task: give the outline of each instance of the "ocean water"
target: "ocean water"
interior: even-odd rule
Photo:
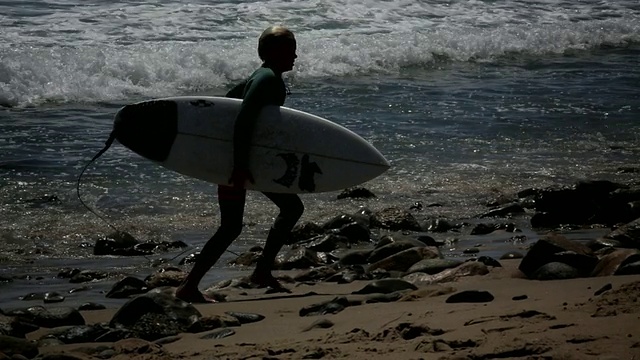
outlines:
[[[113,229],[84,208],[76,196],[76,180],[81,170],[107,139],[115,112],[125,104],[151,98],[184,95],[220,95],[259,66],[256,48],[258,35],[270,24],[285,24],[297,34],[299,56],[294,70],[284,76],[292,92],[284,105],[323,116],[358,133],[375,145],[392,163],[390,171],[364,185],[378,196],[372,200],[336,200],[337,193],[302,195],[307,210],[302,220],[322,223],[338,213],[398,206],[409,208],[413,203],[438,204],[415,214],[421,222],[442,218],[454,221],[472,221],[485,210],[487,201],[527,188],[569,184],[582,179],[604,179],[623,182],[637,181],[637,173],[619,172],[620,167],[640,167],[640,4],[637,0],[529,1],[304,0],[280,1],[158,1],[0,0],[0,273],[15,280],[1,286],[0,307],[27,305],[17,297],[35,291],[67,292],[73,285],[54,277],[60,268],[68,266],[144,276],[153,270],[148,258],[93,257],[90,244]],[[174,252],[153,257],[177,260],[199,249],[215,229],[218,219],[214,185],[171,173],[116,144],[87,169],[80,185],[82,200],[114,226],[142,240],[181,240],[190,245],[186,253]],[[238,253],[262,242],[276,210],[262,195],[251,193],[247,204],[244,233],[229,249]],[[477,237],[458,233],[430,234],[449,243],[443,250],[446,256],[458,257],[464,248],[480,244],[481,254],[494,256],[527,245],[511,242],[509,233]],[[87,292],[68,294],[67,304],[91,300],[111,304],[102,293],[113,281],[93,283]],[[233,255],[228,253],[204,280],[203,285],[247,271],[225,265]],[[527,227],[527,217],[515,220],[531,243],[539,234]],[[590,238],[594,232],[573,232],[574,238]]]

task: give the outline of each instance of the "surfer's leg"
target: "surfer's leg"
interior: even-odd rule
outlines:
[[[218,199],[221,221],[220,225],[216,232],[204,246],[199,254],[193,267],[183,283],[176,289],[176,296],[186,301],[195,302],[212,302],[199,292],[198,285],[203,277],[222,255],[228,247],[241,233],[246,193],[244,189],[231,189],[219,186]]]
[[[301,216],[304,210],[304,206],[298,195],[293,194],[271,193],[263,193],[279,207],[280,211],[273,225],[270,230],[261,256],[251,277],[252,281],[261,285],[277,285],[277,283],[271,274],[273,264],[278,253],[291,236],[291,231]]]

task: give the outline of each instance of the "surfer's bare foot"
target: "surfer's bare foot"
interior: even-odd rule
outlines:
[[[277,279],[270,274],[268,275],[258,275],[254,273],[250,278],[250,281],[259,288],[271,288],[274,292],[278,292],[291,293],[291,291],[282,285],[280,283]]]
[[[195,290],[184,288],[179,287],[176,291],[175,296],[180,299],[187,302],[192,303],[216,303],[217,301],[213,298],[207,296],[196,289]]]

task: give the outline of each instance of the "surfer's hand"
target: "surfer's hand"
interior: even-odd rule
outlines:
[[[228,182],[237,188],[243,188],[248,180],[251,184],[255,183],[252,175],[248,169],[234,168],[230,178]]]

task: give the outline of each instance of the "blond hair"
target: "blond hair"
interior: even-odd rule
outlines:
[[[264,30],[259,39],[258,44],[258,54],[261,60],[266,61],[265,57],[269,49],[289,41],[295,41],[294,34],[290,30],[283,26],[272,26]]]

